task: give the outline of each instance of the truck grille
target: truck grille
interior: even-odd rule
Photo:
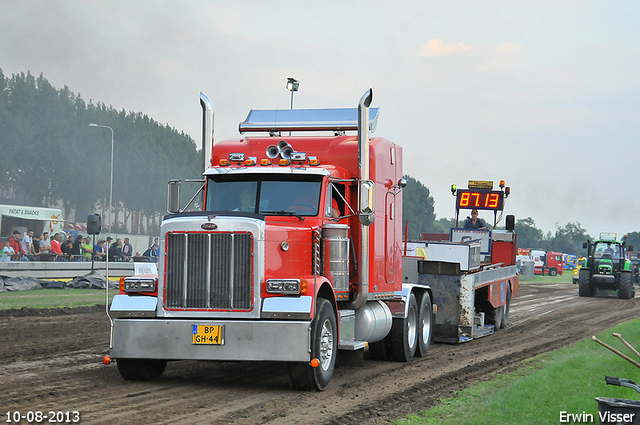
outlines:
[[[252,309],[253,303],[252,279],[253,237],[252,233],[168,233],[166,239],[165,294],[164,306],[168,309],[203,309],[247,311]]]

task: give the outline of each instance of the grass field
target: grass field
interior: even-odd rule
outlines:
[[[525,362],[513,373],[497,373],[493,380],[480,383],[459,393],[454,397],[442,400],[441,405],[395,423],[402,425],[447,425],[508,424],[531,425],[559,423],[599,423],[598,404],[594,397],[610,397],[636,400],[640,399],[640,394],[631,389],[623,387],[607,386],[604,380],[605,374],[640,381],[638,368],[590,339],[585,339],[563,349],[541,355]],[[620,333],[633,347],[640,348],[640,318],[617,326],[599,335],[598,338],[633,358],[635,356],[618,339],[612,336],[612,332]],[[567,415],[578,415],[581,420],[570,421],[568,416],[561,417],[562,411]]]
[[[535,275],[532,279],[528,280],[524,280],[520,279],[518,284],[533,284],[531,283],[540,284],[544,284],[567,283],[572,283],[573,275],[571,270],[565,270],[562,275],[551,276],[545,275],[543,276],[539,275]]]
[[[98,304],[104,305],[105,301],[105,291],[97,289],[42,289],[38,290],[7,292],[0,293],[0,310],[27,308],[54,308],[92,306]],[[118,292],[116,289],[109,289],[110,302]]]

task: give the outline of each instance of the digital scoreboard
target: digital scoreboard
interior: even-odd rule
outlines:
[[[502,191],[479,190],[470,190],[458,189],[456,192],[456,209],[476,209],[500,211],[503,210],[504,194]]]

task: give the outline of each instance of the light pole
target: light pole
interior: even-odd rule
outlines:
[[[293,109],[293,98],[294,92],[297,92],[299,88],[299,81],[294,79],[295,78],[288,78],[287,85],[286,83],[286,87],[290,92],[291,90],[291,100],[290,109]]]
[[[114,150],[114,132],[112,128],[108,126],[96,124],[91,122],[88,127],[93,127],[108,128],[111,132],[111,155],[110,178],[110,184],[109,207],[109,220],[108,224],[109,228],[109,233],[111,233],[111,228],[110,228],[112,221],[111,213],[112,203],[112,199],[113,177],[113,162],[114,156],[113,158]]]

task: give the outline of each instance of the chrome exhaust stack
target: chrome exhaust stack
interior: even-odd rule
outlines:
[[[358,268],[358,278],[359,282],[357,295],[353,301],[353,308],[358,311],[366,304],[369,292],[369,238],[369,226],[374,222],[374,184],[370,181],[369,128],[369,107],[372,101],[373,95],[372,89],[369,89],[363,96],[360,101],[358,107],[358,141],[359,193],[358,195],[359,203],[358,207],[361,226],[361,247],[360,264]]]
[[[203,174],[209,167],[210,169],[213,156],[213,120],[214,116],[213,107],[211,102],[207,95],[200,91],[200,101],[203,112],[202,129],[202,166]]]

